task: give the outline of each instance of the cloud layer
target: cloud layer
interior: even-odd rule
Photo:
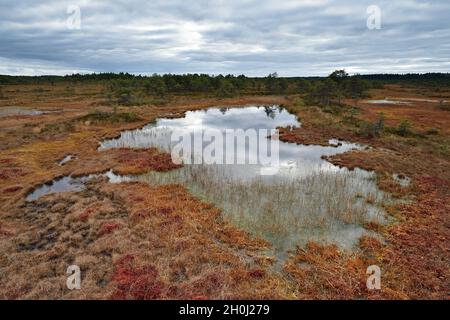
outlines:
[[[128,0],[102,1],[67,1],[49,0],[43,1],[23,0],[19,1],[0,0],[0,74],[65,74],[75,72],[126,72],[142,74],[161,73],[228,73],[260,76],[277,71],[281,76],[310,75],[325,75],[337,68],[345,68],[351,73],[450,72],[450,2],[446,0],[425,1],[419,0],[369,0],[338,0],[204,0],[190,1],[172,0],[132,1]],[[369,5],[377,5],[381,11],[381,29],[370,30],[367,26]],[[67,28],[67,19],[75,16],[66,10],[73,5],[79,6],[81,15],[80,29]]]

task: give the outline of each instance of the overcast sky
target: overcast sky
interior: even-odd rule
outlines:
[[[344,68],[351,73],[450,72],[450,0],[425,1],[421,0],[337,0],[152,0],[144,1],[118,0],[114,1],[0,0],[0,74],[24,75],[65,74],[76,72],[127,72],[140,74],[163,73],[228,73],[262,76],[275,71],[281,76],[294,76],[325,75],[338,68]],[[381,29],[368,28],[367,19],[373,27],[377,17],[367,12],[369,5],[378,5],[381,15]],[[78,28],[76,11],[74,5],[80,8],[80,23]]]

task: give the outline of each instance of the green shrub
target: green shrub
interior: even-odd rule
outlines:
[[[323,112],[335,115],[340,115],[343,110],[344,109],[340,106],[333,104],[331,104],[327,106],[322,106],[320,107]]]
[[[75,128],[74,124],[71,122],[69,122],[65,121],[67,122],[48,124],[46,124],[42,130],[42,133],[47,133],[52,134],[68,132],[72,132]]]
[[[436,128],[429,128],[426,132],[427,135],[437,135],[439,134],[439,130]]]
[[[236,92],[236,90],[232,83],[224,80],[220,83],[220,87],[219,88],[216,92],[216,96],[222,98],[231,97],[235,96]]]
[[[403,120],[399,125],[397,129],[397,134],[401,136],[407,136],[412,134],[410,133],[412,133],[410,124],[408,120]]]
[[[413,132],[411,128],[411,126],[408,120],[404,120],[396,127],[392,127],[386,128],[386,131],[393,134],[404,137],[411,136],[421,136],[418,134]]]
[[[153,95],[160,98],[165,96],[168,92],[168,91],[167,87],[165,83],[160,77],[154,76],[145,82],[144,86],[148,94]]]
[[[383,113],[381,113],[380,112],[379,117],[375,123],[374,124],[374,130],[379,136],[379,134],[384,128],[385,118]]]
[[[358,108],[352,107],[348,110],[348,111],[344,118],[348,123],[353,124],[357,124],[357,120],[356,116],[358,115],[360,110]]]
[[[135,105],[140,104],[139,94],[137,84],[132,81],[124,80],[119,80],[115,81],[112,81],[106,85],[104,92],[110,104],[116,104],[129,106],[130,105]]]
[[[365,137],[370,138],[379,137],[384,129],[384,115],[385,114],[381,113],[378,119],[373,123],[368,122],[364,121],[360,126],[359,135]]]

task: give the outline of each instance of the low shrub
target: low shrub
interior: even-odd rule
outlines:
[[[58,123],[46,124],[42,130],[42,133],[55,134],[57,133],[72,132],[75,128],[74,124],[71,122],[65,121],[67,122]]]
[[[359,135],[365,137],[370,138],[379,137],[384,129],[384,115],[382,112],[374,123],[366,122],[367,121],[362,122],[360,126]]]
[[[404,120],[396,127],[390,127],[386,128],[386,131],[392,134],[393,134],[404,137],[411,136],[415,135],[413,134],[415,133],[411,130],[411,126],[408,120]]]
[[[439,130],[436,128],[429,128],[426,132],[427,135],[437,135],[439,134]]]

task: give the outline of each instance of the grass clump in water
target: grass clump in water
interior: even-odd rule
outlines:
[[[158,185],[176,183],[184,185],[194,194],[222,209],[224,218],[241,228],[256,236],[264,238],[272,242],[276,251],[281,254],[309,241],[318,241],[324,243],[333,243],[345,249],[351,249],[365,232],[363,225],[369,222],[381,223],[384,218],[384,213],[380,206],[384,199],[384,194],[377,188],[371,173],[356,170],[331,172],[325,171],[318,171],[306,176],[300,176],[286,180],[268,181],[260,178],[249,181],[238,180],[227,177],[226,172],[218,166],[192,165],[163,174],[151,172],[136,178],[139,180]]]

